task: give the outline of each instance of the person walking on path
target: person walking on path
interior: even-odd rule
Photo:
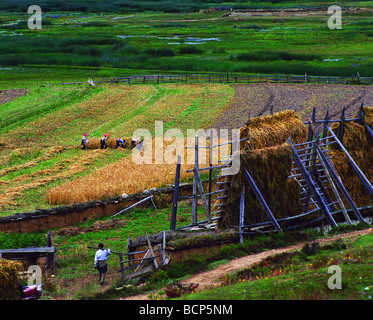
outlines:
[[[97,250],[95,255],[94,262],[94,267],[98,270],[99,274],[99,280],[101,285],[103,285],[107,271],[107,258],[111,253],[110,249],[103,249],[104,247],[102,243],[101,242],[98,246],[99,250]]]

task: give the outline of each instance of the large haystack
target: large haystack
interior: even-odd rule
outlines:
[[[244,224],[251,224],[270,220],[243,176],[243,166],[246,167],[264,198],[276,219],[292,216],[298,214],[302,211],[300,200],[300,188],[296,181],[288,179],[292,164],[292,152],[290,147],[286,142],[290,135],[294,144],[305,142],[307,135],[307,129],[295,111],[284,111],[273,115],[253,118],[240,131],[241,139],[249,137],[250,141],[241,142],[241,170],[237,175],[226,177],[230,182],[228,186],[227,197],[221,209],[220,229],[239,224],[239,213],[240,193],[244,184],[246,189]]]
[[[287,179],[292,166],[292,151],[289,144],[285,143],[277,146],[260,149],[252,150],[248,147],[241,151],[241,169],[238,174],[227,177],[230,182],[226,193],[227,197],[221,209],[222,211],[219,227],[224,229],[239,224],[239,207],[241,190],[243,185],[245,186],[245,202],[244,225],[268,221],[269,219],[243,175],[243,166],[246,167],[264,198],[276,219],[292,216],[300,213],[302,209],[300,201],[300,188],[296,181]]]
[[[305,142],[307,135],[307,128],[299,118],[296,112],[288,110],[283,112],[273,114],[273,116],[269,115],[262,117],[257,117],[249,120],[245,127],[241,128],[240,133],[241,134],[240,139],[250,137],[250,142],[247,142],[241,145],[242,150],[245,144],[249,144],[251,149],[257,149],[279,145],[287,141],[290,135],[294,144]]]
[[[370,128],[373,129],[373,107],[364,107],[364,118],[365,122],[362,126],[353,122],[344,123],[343,145],[370,182],[373,183],[373,142],[368,133],[365,127],[365,123],[369,125]],[[372,203],[372,200],[369,195],[363,187],[355,172],[349,164],[347,157],[342,151],[337,150],[336,145],[335,144],[330,152],[332,161],[346,188],[356,205],[364,205]],[[334,123],[331,128],[336,135],[339,127],[339,123]]]

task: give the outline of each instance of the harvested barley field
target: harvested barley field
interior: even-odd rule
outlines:
[[[327,107],[334,118],[339,118],[342,106],[346,106],[346,117],[352,117],[360,104],[373,105],[373,90],[371,86],[298,84],[277,84],[260,83],[247,85],[208,84],[111,85],[85,86],[62,86],[40,87],[16,94],[11,90],[1,91],[0,110],[1,127],[0,132],[0,198],[1,216],[69,203],[100,199],[166,185],[174,181],[175,164],[133,164],[130,148],[113,150],[116,138],[126,138],[127,143],[137,129],[146,129],[154,138],[156,121],[162,121],[163,130],[178,129],[185,135],[188,129],[228,129],[244,127],[249,117],[268,115],[272,104],[274,111],[296,110],[299,118],[305,121],[311,114],[313,105],[317,107],[317,119],[324,118]],[[87,133],[92,148],[80,151],[80,141],[83,133]],[[105,132],[109,137],[110,148],[103,150],[98,149],[100,139]],[[183,181],[191,177],[184,172],[181,177]]]
[[[178,129],[185,135],[188,129],[209,127],[218,113],[233,101],[234,89],[225,85],[187,85],[163,84],[158,86],[148,85],[129,86],[125,85],[104,85],[92,88],[83,87],[56,87],[31,89],[28,94],[1,105],[0,114],[4,120],[0,132],[0,206],[4,215],[50,207],[56,204],[79,202],[91,199],[99,199],[146,189],[149,185],[158,187],[174,181],[174,165],[166,165],[155,170],[152,165],[134,166],[129,156],[131,152],[127,144],[125,149],[112,149],[117,138],[126,138],[126,145],[136,129],[144,129],[154,136],[155,121],[161,121],[165,132],[169,129]],[[98,150],[99,140],[105,132],[109,138],[109,148],[105,150]],[[88,133],[88,150],[80,150],[80,143],[83,133]],[[75,180],[85,185],[76,189],[66,189]],[[64,195],[56,195],[52,190],[63,190]],[[97,177],[95,181],[88,180],[93,177]]]

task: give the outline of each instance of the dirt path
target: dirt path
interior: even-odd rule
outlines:
[[[181,282],[183,284],[191,284],[189,283],[199,284],[197,291],[203,290],[216,284],[220,277],[233,272],[251,267],[255,263],[259,262],[269,256],[289,251],[298,250],[302,248],[306,242],[301,243],[284,248],[275,249],[252,255],[236,258],[225,264],[219,266],[218,268],[195,275]],[[366,229],[364,230],[356,231],[329,237],[322,239],[318,239],[317,242],[321,244],[323,243],[332,242],[339,238],[348,239],[354,239],[362,235],[373,234],[373,229]],[[124,298],[121,300],[148,300],[149,293]],[[163,288],[158,291],[164,290]]]

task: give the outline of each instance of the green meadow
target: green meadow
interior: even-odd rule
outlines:
[[[86,11],[81,8],[75,11],[59,11],[59,0],[52,12],[50,1],[42,1],[42,29],[30,30],[27,25],[28,13],[15,6],[14,11],[0,10],[0,87],[31,85],[73,81],[140,74],[191,73],[269,73],[344,76],[357,75],[370,77],[373,73],[373,53],[372,31],[373,19],[370,11],[346,11],[342,17],[343,24],[342,29],[329,30],[327,8],[330,3],[319,4],[311,2],[298,5],[292,2],[282,1],[270,5],[275,8],[320,8],[317,14],[298,15],[289,13],[281,15],[256,14],[221,17],[228,10],[218,10],[207,13],[199,13],[196,7],[182,8],[182,2],[175,2],[173,6],[168,6],[170,12],[154,8],[152,12],[146,11],[145,2],[141,2],[143,6],[134,6],[119,10],[110,9],[110,5],[119,6],[119,1],[109,1],[105,8],[95,7],[99,2],[93,2],[92,11]],[[354,7],[371,9],[372,2],[354,3]],[[201,9],[212,4],[193,2]],[[262,3],[253,3],[258,8],[269,8]],[[351,2],[341,6],[347,9],[353,6]],[[14,1],[24,6],[28,1]],[[237,2],[232,8],[241,8]],[[155,4],[166,5],[163,0]]]

